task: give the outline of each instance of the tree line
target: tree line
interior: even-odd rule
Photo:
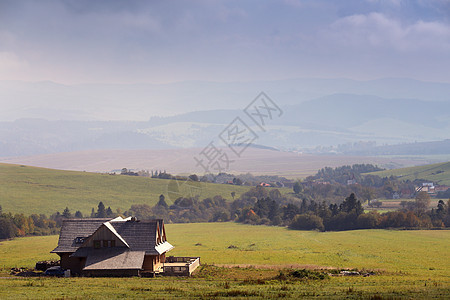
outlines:
[[[436,208],[426,210],[431,199],[426,192],[419,192],[413,204],[398,211],[392,212],[380,213],[373,211],[365,213],[361,203],[353,192],[341,202],[327,204],[325,201],[319,202],[307,199],[296,200],[280,193],[279,189],[269,189],[259,186],[252,188],[235,200],[231,202],[220,196],[202,199],[186,197],[181,197],[175,200],[172,205],[167,204],[164,195],[160,195],[159,200],[156,205],[138,204],[132,205],[129,209],[122,213],[118,210],[114,213],[110,207],[106,208],[103,202],[98,203],[97,210],[93,209],[88,217],[99,218],[113,218],[119,215],[125,216],[134,216],[140,219],[151,219],[162,218],[167,223],[215,222],[233,221],[247,224],[262,225],[287,226],[292,229],[330,231],[383,228],[435,228],[450,227],[450,198],[446,203],[440,199]],[[64,218],[84,218],[80,210],[72,214],[67,206],[62,213],[57,212],[48,217],[43,214],[26,216],[22,214],[3,213],[0,206],[0,239],[5,239],[28,235],[46,235],[58,233]]]
[[[0,207],[0,240],[29,235],[49,235],[58,233],[61,225],[62,218],[63,218],[61,214],[54,214],[48,217],[44,214],[33,214],[29,216],[25,216],[24,214],[19,214],[3,213],[1,206]]]
[[[48,217],[44,214],[32,214],[28,216],[21,214],[4,213],[0,205],[0,240],[32,235],[47,235],[58,234],[62,224],[63,219],[72,218],[83,218],[83,214],[79,211],[76,211],[73,215],[67,206],[62,213],[56,212]],[[118,215],[118,213],[113,213],[110,207],[106,208],[102,202],[99,202],[96,212],[93,207],[90,217],[95,218],[112,218]]]

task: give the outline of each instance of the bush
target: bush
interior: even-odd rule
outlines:
[[[322,231],[325,229],[322,218],[316,215],[310,214],[302,214],[294,216],[294,219],[289,226],[289,228],[299,230],[312,230],[316,229]]]
[[[362,214],[357,217],[357,221],[356,221],[358,230],[359,229],[371,229],[376,228],[379,222],[379,215],[375,213],[365,213],[367,214]]]
[[[301,269],[300,270],[296,270],[292,271],[289,273],[289,277],[292,277],[300,279],[319,280],[323,280],[329,277],[328,274],[318,271],[313,270]],[[281,276],[282,272],[281,274],[280,272],[280,278]]]

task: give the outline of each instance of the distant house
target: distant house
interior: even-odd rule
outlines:
[[[61,268],[70,269],[72,274],[88,276],[138,276],[152,275],[163,272],[167,254],[173,247],[167,240],[163,220],[141,221],[131,217],[124,219],[119,217],[114,219],[67,219],[63,221],[57,248],[50,252],[60,255],[61,261]],[[190,262],[193,258],[188,258]]]
[[[435,188],[434,183],[430,182],[425,182],[421,184],[423,185],[421,186],[416,188],[416,192],[418,192],[423,191],[428,193],[431,194],[435,192]]]

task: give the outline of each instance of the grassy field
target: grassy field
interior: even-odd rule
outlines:
[[[379,207],[368,207],[366,204],[364,207],[365,212],[372,211],[377,211],[381,213],[392,211],[398,211],[399,209],[403,209],[402,205],[401,204],[403,201],[408,202],[415,202],[415,198],[401,198],[399,199],[379,199],[378,201],[382,203],[383,204]],[[436,199],[432,198],[429,204],[428,208],[431,209],[436,208],[440,199]],[[446,199],[443,200],[446,201]]]
[[[160,194],[164,194],[169,205],[179,196],[200,195],[201,199],[218,195],[231,200],[231,192],[235,192],[237,198],[250,187],[204,183],[196,183],[192,188],[180,181],[179,194],[175,189],[176,181],[131,176],[113,175],[72,171],[65,171],[8,164],[0,164],[0,203],[4,212],[23,213],[27,214],[38,213],[52,214],[57,211],[62,212],[67,205],[73,213],[78,210],[88,216],[94,206],[95,210],[101,200],[106,206],[110,206],[115,211],[118,207],[123,211],[130,208],[131,204],[144,204],[153,205],[157,203]],[[292,191],[289,189],[280,189],[283,193]]]
[[[398,177],[403,180],[425,179],[432,182],[442,185],[450,185],[450,162],[443,163],[439,163],[428,165],[413,167],[396,169],[376,172],[370,173],[371,174],[380,176],[387,177],[392,175]]]
[[[356,298],[377,299],[407,298],[412,299],[447,298],[450,293],[450,261],[447,256],[450,243],[450,231],[403,231],[369,230],[338,232],[325,232],[295,231],[278,227],[254,226],[231,223],[207,223],[203,224],[170,224],[166,226],[169,241],[176,247],[170,254],[201,256],[203,267],[191,278],[158,278],[154,279],[138,278],[70,278],[66,279],[38,278],[0,279],[0,298],[125,298],[221,298],[228,297],[281,298]],[[31,237],[2,242],[0,246],[0,264],[4,275],[8,268],[16,266],[32,266],[36,260],[52,258],[48,252],[56,246],[57,236],[44,237]],[[366,277],[358,276],[333,277],[323,280],[280,280],[275,278],[283,268],[352,268],[378,270],[377,275]]]

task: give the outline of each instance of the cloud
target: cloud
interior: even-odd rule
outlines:
[[[29,67],[29,64],[25,61],[19,58],[15,53],[9,52],[1,52],[0,50],[0,78],[6,78],[11,75],[28,71]]]
[[[428,76],[443,72],[448,67],[449,29],[445,13],[449,1],[438,0],[396,1],[366,0],[330,1],[326,0],[244,1],[227,0],[214,2],[198,0],[174,2],[164,1],[71,0],[27,1],[14,1],[0,0],[0,50],[3,54],[3,64],[16,65],[16,70],[26,62],[29,69],[25,72],[3,73],[0,79],[15,78],[51,79],[64,82],[161,82],[202,79],[224,81],[317,76],[343,76],[353,78],[361,76],[361,71],[352,69],[364,64],[367,78],[393,76],[404,73],[400,65],[391,66],[392,62],[400,61],[409,68],[423,66],[417,62],[427,62],[439,68]],[[371,71],[379,67],[380,62],[387,62],[383,70],[377,73]]]
[[[386,15],[379,13],[372,13],[365,15],[353,15],[342,18],[333,23],[326,34],[333,40],[336,44],[349,47],[363,48],[366,46],[376,48],[389,48],[395,51],[400,52],[431,51],[434,52],[444,52],[450,50],[450,25],[436,21],[430,22],[419,20],[412,24],[403,24],[400,20],[387,17]]]

